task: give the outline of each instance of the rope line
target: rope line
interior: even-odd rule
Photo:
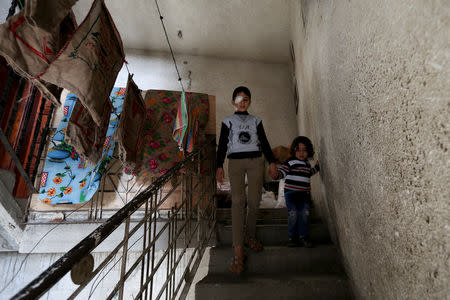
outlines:
[[[157,0],[155,0],[155,2],[159,16],[163,29],[165,34],[166,40],[168,44],[171,54],[175,67],[178,76],[178,80],[181,86],[183,92],[185,92],[184,88],[177,64],[175,58],[173,50],[169,40],[168,34],[163,20],[163,15],[162,17],[161,12]]]
[[[12,0],[11,3],[6,20],[10,18],[10,17],[14,15],[18,2],[17,4],[17,0]]]

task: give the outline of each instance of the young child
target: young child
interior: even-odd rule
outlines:
[[[311,189],[310,182],[310,177],[319,171],[319,161],[316,161],[316,165],[312,168],[307,158],[312,158],[314,154],[313,146],[309,138],[302,136],[298,136],[292,142],[290,150],[291,157],[282,163],[278,170],[278,178],[285,178],[284,194],[288,213],[288,229],[289,241],[288,246],[293,247],[297,246],[309,248],[313,246],[309,238],[308,232],[309,218],[309,214],[311,203],[311,198],[310,193]]]
[[[217,155],[217,165],[216,178],[219,183],[223,182],[224,175],[223,164],[226,155],[229,160],[228,167],[232,197],[232,231],[234,251],[233,260],[229,270],[234,273],[239,274],[243,271],[245,255],[243,249],[244,243],[254,251],[262,251],[263,245],[255,238],[257,209],[260,201],[263,182],[264,167],[263,152],[269,163],[269,172],[271,176],[276,176],[277,170],[271,148],[267,139],[261,119],[246,112],[251,104],[251,93],[247,87],[241,86],[235,89],[232,95],[232,104],[236,110],[234,114],[225,118],[222,122]],[[246,195],[245,190],[245,177],[246,173],[248,184],[247,214],[245,214]],[[244,236],[245,215],[247,215],[247,231]]]

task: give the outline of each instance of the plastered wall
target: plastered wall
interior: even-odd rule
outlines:
[[[379,1],[359,0],[332,1],[298,0],[292,4],[292,35],[296,57],[296,74],[300,100],[298,120],[299,133],[312,137],[321,163],[321,173],[313,181],[313,194],[323,213],[327,216],[330,228],[339,248],[358,299],[448,299],[450,292],[450,242],[449,109],[450,105],[449,42],[449,1]]]

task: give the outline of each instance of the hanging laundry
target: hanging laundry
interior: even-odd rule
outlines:
[[[183,153],[179,151],[178,144],[174,139],[173,125],[178,113],[178,109],[182,94],[181,92],[167,91],[148,90],[143,92],[143,96],[147,113],[147,119],[145,127],[143,147],[140,150],[139,156],[142,160],[142,165],[137,175],[142,176],[150,176],[159,175],[164,173],[183,158]],[[193,117],[197,120],[198,132],[206,126],[208,120],[209,106],[207,94],[193,93],[188,92],[186,95],[189,100],[189,107],[191,107]]]
[[[28,22],[32,25],[40,28],[48,32],[52,32],[61,22],[67,15],[71,9],[71,8],[78,0],[25,0],[25,16]]]
[[[75,0],[61,0],[57,1],[61,10],[57,12],[50,10],[42,10],[56,6],[52,5],[48,6],[44,4],[52,0],[31,0],[26,2],[26,7],[17,14],[9,18],[5,23],[0,25],[0,55],[4,57],[9,65],[22,77],[32,80],[33,84],[40,89],[45,98],[51,101],[59,107],[60,104],[58,95],[53,95],[51,85],[35,78],[39,74],[55,59],[57,54],[63,47],[75,29],[76,25],[76,21],[70,9]],[[48,18],[42,22],[39,21],[39,17],[44,15],[57,17]],[[45,28],[40,27],[41,24],[45,24]]]
[[[108,97],[109,93],[113,87],[116,77],[121,68],[124,61],[124,53],[120,36],[108,11],[103,0],[95,0],[92,5],[88,15],[77,29],[71,39],[64,47],[53,62],[40,74],[37,77],[45,81],[52,83],[69,90],[78,96],[80,102],[87,110],[96,124],[100,126],[102,125],[104,115],[110,115],[111,109]]]
[[[127,84],[126,93],[123,105],[122,112],[120,116],[119,125],[116,132],[116,139],[118,143],[119,157],[125,167],[133,173],[135,173],[139,168],[139,163],[143,161],[138,158],[138,151],[141,149],[143,141],[143,133],[146,120],[146,111],[144,102],[140,90],[132,79],[132,75],[129,75]]]
[[[196,142],[197,133],[198,129],[198,121],[196,116],[192,113],[190,113],[189,116],[188,128],[187,133],[185,145],[185,151],[189,153],[193,151],[194,150],[194,146]]]
[[[175,124],[173,132],[173,137],[179,147],[180,151],[184,151],[185,146],[185,142],[184,140],[186,135],[186,131],[188,126],[188,100],[186,96],[184,91],[182,91],[180,99],[178,103],[177,113],[176,115]]]
[[[102,152],[103,144],[105,141],[109,120],[110,122],[110,114],[106,114],[102,116],[102,122],[99,127],[94,121],[87,109],[82,105],[80,101],[76,101],[69,120],[65,136],[65,142],[74,147],[81,156],[89,162],[96,163],[99,159]],[[105,102],[105,111],[108,111],[111,104],[108,98],[108,103]]]
[[[115,145],[114,135],[118,124],[118,115],[121,112],[125,89],[114,88],[110,96],[111,102],[115,109],[114,113],[111,114],[106,139],[103,145],[102,154],[99,160],[93,164],[88,162],[83,158],[79,154],[73,147],[64,142],[64,140],[69,120],[79,99],[73,94],[69,94],[65,100],[63,112],[63,117],[52,140],[50,148],[48,151],[41,179],[39,193],[39,199],[46,204],[76,204],[85,202],[90,200],[97,190],[101,179],[113,154]]]

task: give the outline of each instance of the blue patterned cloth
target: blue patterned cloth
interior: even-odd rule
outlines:
[[[85,161],[82,157],[80,157],[74,148],[64,142],[64,136],[71,113],[77,100],[77,96],[73,94],[69,94],[66,99],[64,105],[64,114],[62,119],[52,140],[52,144],[49,149],[42,174],[39,193],[39,199],[46,204],[74,204],[83,203],[90,200],[97,190],[102,176],[113,154],[115,145],[114,137],[114,133],[118,125],[118,117],[121,113],[125,92],[125,88],[114,88],[110,95],[110,99],[114,108],[111,114],[109,125],[102,151],[102,156],[98,163],[94,165]]]

